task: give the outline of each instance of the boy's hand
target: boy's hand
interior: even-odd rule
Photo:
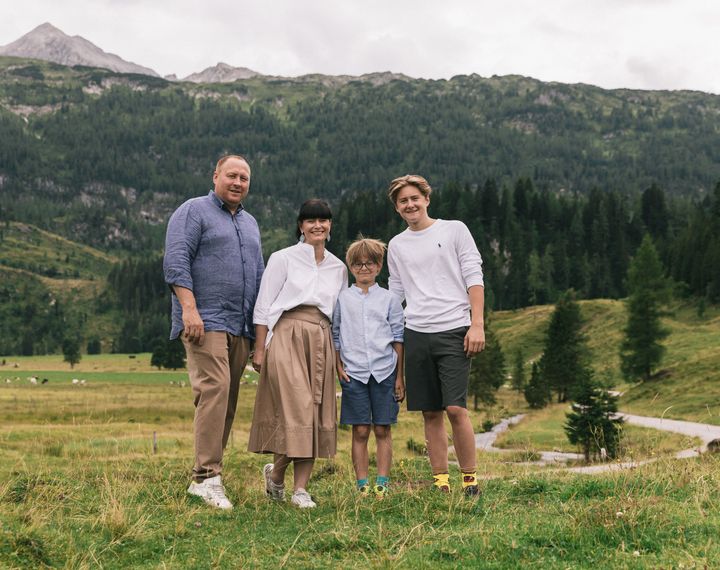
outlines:
[[[337,372],[339,380],[342,381],[349,383],[350,379],[346,372],[344,368],[344,364],[338,359],[336,365]]]
[[[404,401],[405,397],[405,386],[403,378],[398,378],[395,383],[395,398],[398,403]]]
[[[464,339],[464,350],[468,358],[475,356],[485,348],[485,334],[483,324],[477,325],[474,324],[469,327]]]

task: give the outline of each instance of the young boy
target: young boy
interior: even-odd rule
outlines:
[[[341,424],[352,425],[352,457],[359,493],[369,494],[368,471],[368,442],[372,424],[376,440],[378,473],[373,491],[379,499],[387,493],[392,455],[391,425],[396,423],[400,403],[404,398],[405,392],[403,372],[403,310],[398,298],[375,282],[382,267],[385,244],[377,240],[364,238],[352,243],[347,252],[346,261],[355,280],[354,284],[340,293],[333,317],[332,326],[334,343],[337,350],[337,370],[342,390]]]
[[[454,445],[462,474],[462,486],[466,495],[475,496],[479,493],[476,475],[476,448],[473,429],[467,410],[467,394],[470,359],[484,348],[485,340],[483,317],[484,294],[482,260],[468,228],[461,221],[433,219],[428,216],[431,188],[423,176],[407,175],[394,179],[389,188],[388,195],[398,213],[408,225],[407,229],[393,238],[388,246],[389,290],[406,302],[405,352],[409,410],[423,411],[425,434],[435,487],[442,491],[449,491],[448,442],[444,418],[446,414],[452,427]]]

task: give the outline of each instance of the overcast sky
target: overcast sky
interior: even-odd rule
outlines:
[[[520,74],[546,81],[593,84],[608,88],[689,89],[720,93],[720,0],[437,0],[431,3],[420,0],[4,0],[0,5],[0,45],[8,44],[42,23],[49,22],[70,35],[80,35],[106,51],[150,68],[163,75],[174,73],[181,77],[221,62],[267,74],[291,76],[313,73],[357,75],[377,71],[391,71],[424,78],[448,78],[455,75],[476,73],[483,76]]]

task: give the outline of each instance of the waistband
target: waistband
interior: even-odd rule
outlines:
[[[292,319],[317,324],[324,328],[330,324],[329,318],[315,306],[307,305],[300,305],[292,309],[286,311],[281,315],[280,319]]]

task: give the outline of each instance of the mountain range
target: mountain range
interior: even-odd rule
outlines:
[[[10,44],[0,47],[0,55],[30,58],[43,60],[70,66],[80,65],[103,68],[122,73],[135,73],[159,77],[157,73],[151,69],[131,62],[126,61],[117,55],[106,52],[97,46],[80,36],[69,36],[51,24],[44,23]]]
[[[80,36],[69,36],[49,22],[38,26],[12,43],[0,47],[0,55],[42,60],[72,67],[78,65],[106,69],[120,73],[131,73],[159,77],[158,73],[151,69],[123,59],[117,55],[106,52],[91,42]],[[164,78],[170,81],[182,81],[196,83],[228,83],[258,77],[270,77],[246,67],[236,67],[220,61],[215,65],[182,78],[172,74]],[[375,85],[384,83],[393,79],[408,79],[405,75],[386,72],[366,74],[360,77],[350,76],[328,76],[313,74],[296,79],[303,81],[318,81],[330,85],[341,85],[354,80],[367,81]]]

